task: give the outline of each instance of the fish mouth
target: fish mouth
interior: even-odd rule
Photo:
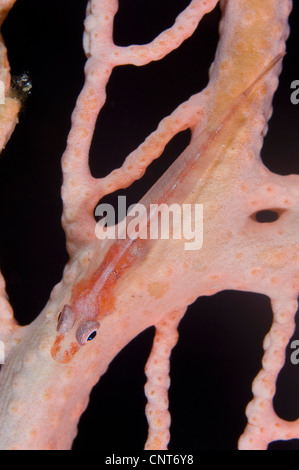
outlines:
[[[56,337],[54,344],[52,346],[51,351],[51,355],[53,359],[57,362],[61,364],[66,364],[70,362],[73,358],[79,349],[79,343],[75,342],[70,343],[68,348],[64,347],[63,348],[64,336],[65,335],[61,334]]]

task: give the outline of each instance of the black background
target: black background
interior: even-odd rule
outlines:
[[[20,122],[0,158],[0,219],[1,223],[0,262],[17,320],[22,324],[32,321],[44,306],[54,285],[60,280],[67,258],[64,236],[60,221],[62,207],[60,197],[61,174],[60,163],[70,125],[71,113],[84,80],[83,69],[85,58],[81,47],[86,0],[18,0],[2,28],[13,75],[28,73],[33,85],[32,92],[21,110]],[[180,339],[171,359],[170,409],[172,414],[170,450],[176,451],[206,449],[236,449],[238,439],[246,423],[244,410],[251,397],[251,383],[261,367],[262,341],[271,324],[272,315],[268,298],[262,295],[240,292],[226,291],[211,297],[202,297],[191,306],[180,325]],[[209,66],[213,59],[218,40],[219,6],[203,19],[195,35],[165,59],[140,68],[127,66],[115,69],[109,82],[107,101],[99,117],[91,151],[91,169],[94,176],[103,176],[114,168],[155,129],[159,121],[179,104],[207,84]],[[143,389],[145,378],[143,369],[151,347],[154,330],[150,328],[132,341],[113,361],[108,371],[92,392],[90,406],[81,419],[74,449],[101,449],[111,451],[142,449],[146,438],[145,399]],[[272,171],[282,174],[299,173],[298,147],[299,143],[298,123],[299,107],[290,103],[291,81],[299,79],[298,2],[294,6],[290,19],[292,29],[279,87],[274,100],[274,112],[262,152],[263,161]],[[178,13],[188,4],[190,0],[120,0],[120,8],[115,19],[115,42],[120,45],[149,42],[163,29],[170,27]],[[299,417],[299,367],[290,364],[288,348],[287,362],[279,377],[275,403],[276,412],[283,418],[292,420]],[[127,194],[129,204],[137,201],[165,170],[188,143],[189,135],[187,130],[173,139],[160,159],[151,165],[143,179],[121,194]],[[297,441],[271,445],[272,449],[299,448]],[[106,202],[115,203],[117,194],[106,198]],[[293,338],[299,339],[298,328]]]

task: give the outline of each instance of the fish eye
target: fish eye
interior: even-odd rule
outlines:
[[[89,341],[90,341],[95,338],[98,329],[100,325],[97,321],[91,320],[86,320],[88,321],[83,321],[78,327],[76,333],[76,338],[78,342],[80,345],[84,345]]]
[[[73,326],[75,322],[75,315],[73,311],[69,305],[65,305],[59,315],[57,321],[57,329],[60,333],[64,333],[70,330]]]

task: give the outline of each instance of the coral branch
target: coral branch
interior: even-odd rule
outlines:
[[[4,148],[12,133],[18,120],[18,114],[20,107],[20,103],[17,99],[10,96],[10,70],[8,61],[6,48],[2,37],[0,34],[0,81],[4,86],[4,103],[0,105],[0,152]],[[5,286],[5,282],[3,276],[0,271],[0,336],[3,340],[3,333],[10,332],[12,328],[16,325],[15,321],[13,317],[13,312],[6,293]],[[0,0],[0,27],[15,2],[15,0]]]
[[[7,333],[11,333],[12,329],[14,329],[17,325],[14,317],[12,308],[8,300],[7,294],[5,288],[5,282],[3,277],[0,272],[0,339],[2,340],[7,338]]]
[[[170,367],[170,354],[177,341],[178,337],[177,327],[179,322],[185,313],[186,308],[167,315],[168,316],[156,324],[156,332],[151,353],[145,368],[147,379],[145,386],[145,391],[148,401],[146,408],[146,414],[149,425],[148,439],[145,445],[145,450],[166,450],[170,436],[169,430],[170,426],[170,414],[168,410],[168,390],[170,383],[169,373]]]
[[[64,181],[62,191],[64,206],[63,221],[70,257],[61,282],[53,290],[46,306],[34,322],[11,335],[9,353],[0,375],[0,449],[69,449],[77,431],[77,423],[88,402],[90,391],[118,352],[145,328],[156,324],[156,337],[146,370],[148,381],[146,386],[149,433],[146,448],[166,448],[169,438],[168,430],[170,421],[167,396],[170,351],[177,339],[177,324],[185,311],[179,307],[191,304],[197,297],[229,289],[264,293],[272,299],[274,318],[273,326],[266,339],[263,366],[253,385],[254,398],[247,410],[249,425],[240,441],[240,448],[265,448],[270,439],[298,437],[298,421],[289,425],[275,416],[272,403],[277,375],[283,364],[285,347],[293,331],[299,284],[298,206],[299,196],[298,175],[281,176],[267,171],[260,158],[262,140],[271,111],[271,101],[278,82],[279,67],[274,61],[284,54],[288,31],[287,20],[291,5],[288,0],[229,0],[222,3],[221,37],[207,88],[191,98],[161,122],[156,131],[129,156],[122,167],[104,178],[97,180],[90,175],[89,150],[98,114],[105,101],[105,88],[113,67],[123,62],[126,54],[130,63],[146,63],[164,56],[192,32],[203,13],[217,3],[194,0],[178,18],[174,26],[146,46],[119,48],[113,44],[113,21],[118,5],[116,0],[89,0],[85,25],[84,47],[88,58],[85,69],[86,81],[72,116],[72,125],[62,163]],[[187,250],[183,239],[125,239],[102,244],[95,239],[93,210],[98,198],[139,178],[153,159],[157,158],[173,135],[189,126],[193,135],[189,146],[149,192],[148,200],[175,202],[182,207],[186,204],[204,204],[204,243],[201,249]],[[8,108],[3,108],[1,138],[6,141],[16,119],[13,103],[7,97]],[[4,280],[0,276],[0,292],[4,315],[8,325],[12,325],[12,313],[6,299]],[[260,224],[256,216],[259,210],[276,208],[277,219],[274,223]],[[5,78],[8,70],[5,50],[2,45],[1,60]],[[11,2],[0,2],[6,8]]]
[[[12,8],[16,0],[0,0],[0,25],[2,25],[2,24],[11,8]]]
[[[134,182],[142,177],[147,168],[152,162],[152,161],[160,156],[168,142],[179,132],[191,127],[196,124],[198,126],[203,123],[206,97],[204,93],[198,93],[176,108],[171,115],[164,118],[160,123],[157,129],[151,134],[146,139],[137,149],[129,154],[124,163],[119,169],[115,169],[107,176],[98,180],[96,186],[96,194],[97,199],[120,189],[126,188]]]
[[[266,337],[264,343],[265,354],[263,360],[263,367],[253,382],[253,389],[254,399],[249,403],[246,412],[248,423],[244,433],[239,440],[239,449],[245,449],[266,450],[269,443],[276,440],[298,438],[299,434],[299,419],[294,422],[288,422],[279,418],[274,411],[273,406],[273,399],[276,389],[275,385],[278,374],[284,364],[285,358],[285,349],[293,333],[295,325],[294,319],[298,306],[297,299],[287,299],[281,298],[272,301],[274,320],[270,331]]]
[[[170,28],[164,31],[149,44],[141,45],[133,45],[118,49],[118,54],[119,58],[117,62],[118,65],[129,64],[140,66],[156,60],[160,60],[172,51],[180,46],[184,40],[191,36],[197,27],[200,21],[204,15],[212,10],[218,2],[218,0],[209,0],[205,1],[197,0],[192,0],[190,4],[176,19],[174,25]]]
[[[106,98],[105,88],[115,63],[113,59],[113,52],[115,48],[112,39],[113,20],[117,9],[117,1],[102,0],[97,2],[89,1],[87,8],[87,16],[85,24],[84,48],[88,58],[85,68],[86,81],[77,101],[72,117],[72,126],[68,137],[66,149],[62,158],[63,181],[62,192],[64,207],[62,222],[66,233],[68,250],[71,254],[81,244],[94,240],[93,213],[94,207],[90,200],[94,200],[93,188],[95,180],[90,174],[89,163],[89,151],[98,114],[104,103]]]
[[[10,96],[10,70],[8,61],[6,48],[1,35],[0,36],[0,81],[4,84],[5,94],[4,98],[5,98],[4,104],[0,104],[0,151],[4,148],[12,133],[18,121],[18,114],[20,107],[20,103],[17,99]],[[15,0],[0,0],[0,27],[15,2]]]
[[[91,177],[89,166],[89,151],[97,117],[106,99],[105,88],[113,68],[117,65],[130,64],[143,65],[151,61],[160,59],[180,45],[182,41],[192,34],[204,14],[213,9],[218,0],[205,1],[193,0],[187,8],[178,17],[173,27],[162,33],[151,43],[144,46],[131,46],[127,48],[119,48],[113,43],[112,34],[113,21],[117,8],[117,1],[102,0],[97,2],[90,1],[87,8],[87,17],[85,21],[84,47],[88,60],[85,68],[86,80],[84,87],[78,99],[72,118],[72,126],[68,139],[67,147],[62,160],[64,183],[62,189],[62,195],[64,203],[63,224],[67,236],[69,253],[73,253],[78,246],[89,243],[94,239],[94,224],[93,211],[98,200],[104,195],[122,187],[126,187],[136,179],[140,178],[151,161],[160,155],[168,141],[178,132],[199,121],[203,114],[203,107],[199,96],[180,106],[169,118],[162,121],[156,132],[151,135],[138,149],[129,156],[121,171],[115,171],[104,179],[97,180]]]

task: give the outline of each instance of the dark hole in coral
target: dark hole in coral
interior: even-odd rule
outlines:
[[[187,7],[190,2],[189,0],[163,0],[163,8],[159,0],[131,0],[119,1],[119,7],[114,22],[114,26],[113,37],[116,44],[120,46],[127,46],[131,44],[144,44],[151,41],[162,31],[171,27],[174,22],[177,15],[183,11]]]
[[[277,210],[273,209],[269,210],[261,210],[253,214],[252,218],[256,221],[260,223],[270,223],[274,222],[279,219],[279,214]]]
[[[107,226],[108,212],[104,210],[97,213],[95,210],[95,218],[97,222],[105,218],[106,223],[105,224],[104,226]]]
[[[105,217],[107,222],[106,226],[110,226],[123,220],[127,214],[127,210],[131,205],[136,204],[164,173],[168,168],[185,149],[190,144],[191,134],[189,128],[175,135],[166,146],[163,152],[159,158],[155,160],[149,165],[141,179],[135,181],[132,185],[127,188],[118,190],[103,197],[95,209],[94,213],[95,219],[97,222]]]
[[[275,441],[269,444],[268,449],[269,450],[299,450],[299,440],[297,439],[294,439],[285,441],[281,440]]]

